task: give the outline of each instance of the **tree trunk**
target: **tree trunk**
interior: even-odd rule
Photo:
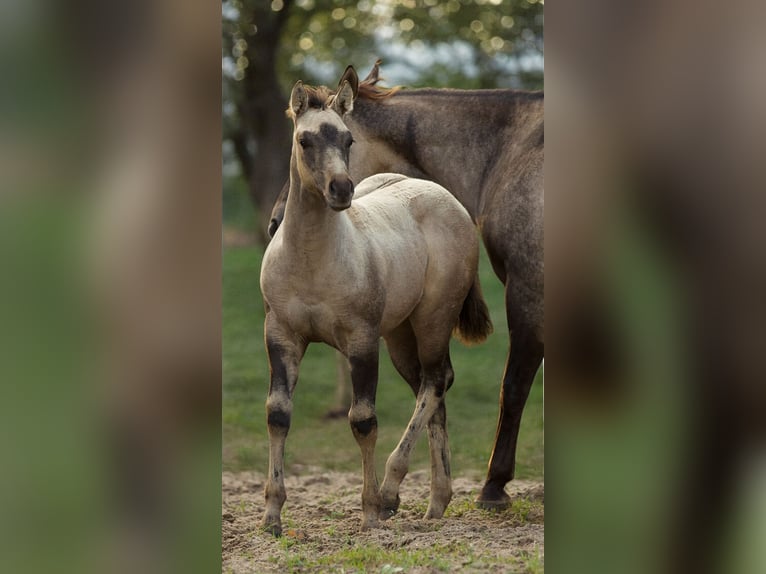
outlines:
[[[243,164],[243,173],[248,179],[250,195],[258,213],[259,233],[264,243],[268,240],[267,228],[272,207],[289,173],[289,161],[291,134],[289,121],[284,114],[287,104],[287,96],[280,90],[276,70],[276,57],[282,31],[292,5],[292,0],[284,0],[284,8],[278,12],[271,11],[268,2],[257,2],[252,14],[258,31],[253,35],[246,36],[248,45],[245,54],[249,62],[245,76],[241,82],[241,94],[237,107],[243,123],[252,138],[255,148],[254,157],[248,166]],[[237,150],[239,156],[241,148]]]

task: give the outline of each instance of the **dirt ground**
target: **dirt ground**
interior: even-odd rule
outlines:
[[[407,572],[419,574],[434,572],[542,572],[544,553],[544,483],[529,481],[512,481],[506,489],[514,500],[510,509],[500,512],[476,510],[473,500],[481,485],[480,479],[453,478],[453,498],[443,519],[426,521],[422,517],[427,506],[429,479],[426,471],[411,472],[401,486],[401,510],[379,528],[364,532],[359,531],[361,516],[361,473],[326,472],[315,469],[300,469],[287,474],[286,485],[288,499],[282,512],[284,535],[279,540],[260,530],[259,523],[263,510],[264,474],[251,472],[223,473],[222,517],[223,531],[223,571],[237,574],[271,572]]]

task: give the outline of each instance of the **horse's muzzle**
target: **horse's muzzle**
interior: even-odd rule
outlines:
[[[333,178],[330,182],[327,196],[328,204],[334,211],[341,211],[350,207],[354,192],[354,185],[350,178]]]

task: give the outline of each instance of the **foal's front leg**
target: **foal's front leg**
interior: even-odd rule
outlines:
[[[282,531],[281,520],[281,509],[286,499],[284,483],[284,448],[291,421],[293,391],[297,382],[299,364],[306,347],[299,339],[291,337],[268,313],[265,322],[265,334],[270,370],[270,386],[266,405],[269,440],[269,471],[265,491],[265,510],[262,522],[262,527],[276,536],[280,536]]]
[[[377,436],[377,418],[375,412],[375,402],[378,377],[378,366],[379,352],[377,338],[374,344],[363,351],[351,353],[349,358],[353,391],[352,402],[349,412],[349,421],[354,436],[361,450],[363,469],[363,481],[362,504],[363,518],[361,527],[363,531],[378,525],[378,516],[381,508],[375,464],[374,453]]]

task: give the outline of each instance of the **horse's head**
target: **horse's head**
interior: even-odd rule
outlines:
[[[328,206],[337,211],[345,210],[350,206],[354,191],[354,185],[349,175],[349,154],[353,138],[342,117],[352,110],[358,87],[358,79],[353,67],[349,66],[341,79],[337,92],[333,94],[325,88],[311,88],[298,81],[292,89],[288,113],[294,120],[294,130],[293,151],[303,187],[309,191],[322,194]]]
[[[372,100],[385,99],[397,91],[397,88],[391,89],[381,89],[376,86],[380,79],[379,72],[381,61],[378,60],[363,81],[359,82],[357,75],[352,66],[348,67],[341,78],[338,89],[341,88],[344,80],[348,81],[354,94],[354,100],[361,91],[363,97]],[[284,217],[284,212],[289,192],[289,180],[288,180],[276,200],[271,213],[271,217],[268,229],[269,236],[273,237],[276,232]],[[328,92],[330,98],[335,96]],[[288,110],[291,116],[292,112]]]

